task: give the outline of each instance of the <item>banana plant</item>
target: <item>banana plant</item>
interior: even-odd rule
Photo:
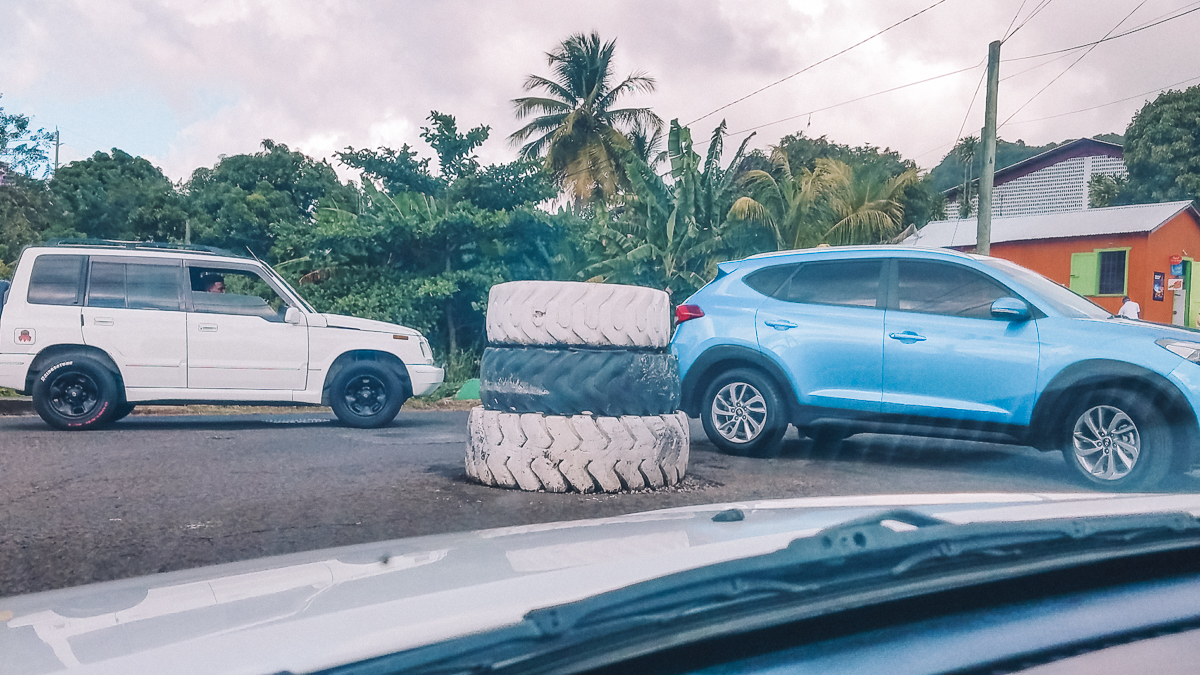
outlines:
[[[763,249],[764,230],[753,223],[729,220],[729,210],[736,197],[736,169],[743,159],[749,138],[744,140],[728,165],[722,168],[720,162],[727,125],[723,122],[714,130],[701,171],[701,158],[694,150],[690,130],[672,120],[668,139],[668,156],[672,181],[669,185],[632,151],[621,150],[632,192],[624,204],[611,212],[604,210],[598,213],[594,233],[602,248],[602,260],[589,267],[583,274],[600,280],[658,287],[681,299],[715,277],[717,263]]]

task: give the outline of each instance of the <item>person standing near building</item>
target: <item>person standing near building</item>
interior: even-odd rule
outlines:
[[[1124,296],[1122,305],[1118,312],[1118,316],[1129,319],[1140,320],[1140,305],[1132,300],[1127,296]]]

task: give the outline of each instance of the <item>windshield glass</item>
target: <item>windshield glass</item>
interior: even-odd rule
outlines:
[[[979,259],[984,264],[1001,271],[1037,292],[1040,298],[1059,312],[1068,317],[1077,318],[1108,318],[1113,315],[1107,310],[1042,275],[1003,259],[995,258]]]

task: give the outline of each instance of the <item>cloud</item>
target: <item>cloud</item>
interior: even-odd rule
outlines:
[[[80,157],[114,145],[150,157],[177,180],[227,154],[254,151],[265,137],[326,158],[340,148],[411,144],[425,151],[418,133],[431,109],[454,114],[463,128],[487,123],[493,132],[480,154],[488,162],[516,156],[505,138],[520,125],[510,109],[527,73],[548,73],[544,53],[569,34],[594,30],[618,41],[617,76],[644,69],[658,80],[658,92],[630,99],[630,105],[652,105],[662,117],[687,122],[801,69],[927,6],[928,0],[880,3],[863,0],[802,0],[750,3],[735,0],[570,2],[539,0],[512,2],[344,2],[328,0],[218,0],[202,3],[180,0],[67,1],[7,4],[0,11],[0,70],[6,108],[33,115],[40,126],[61,125]],[[986,41],[1002,36],[1021,3],[950,0],[879,38],[695,124],[696,138],[704,138],[723,117],[735,132],[978,63],[986,55]],[[1020,112],[1000,136],[1037,143],[1124,129],[1139,100],[1076,115],[1022,124],[1017,122],[1096,105],[1193,76],[1189,66],[1200,61],[1193,37],[1200,13],[1099,47]],[[981,69],[760,128],[753,144],[761,147],[799,129],[845,143],[890,146],[928,166],[938,161],[958,134]],[[1004,58],[1033,54],[1100,38],[1130,10],[1124,3],[1059,0],[1048,7],[1003,46]],[[1073,56],[1015,76],[1038,60],[1004,62],[999,110],[1003,120],[1072,62]],[[1172,0],[1150,0],[1124,25],[1128,28],[1172,10]],[[975,133],[982,121],[982,92],[966,120],[966,133]]]

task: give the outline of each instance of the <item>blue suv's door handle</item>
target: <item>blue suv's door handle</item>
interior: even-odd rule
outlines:
[[[796,327],[798,324],[792,322],[787,320],[768,320],[763,323],[771,327],[781,331]]]
[[[900,333],[890,333],[889,336],[892,339],[898,340],[902,342],[910,344],[915,342],[924,341],[928,338],[911,331],[905,331]]]

